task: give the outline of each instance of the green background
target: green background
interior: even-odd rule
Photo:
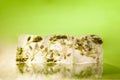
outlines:
[[[119,78],[120,80],[120,46],[120,31],[120,0],[37,0],[10,0],[0,0],[0,41],[5,42],[3,43],[10,42],[17,43],[18,36],[22,34],[35,34],[39,35],[46,36],[50,34],[72,34],[70,35],[77,36],[87,34],[96,34],[101,36],[103,40],[104,58],[104,69],[103,78]]]

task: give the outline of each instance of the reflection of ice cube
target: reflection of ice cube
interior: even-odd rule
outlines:
[[[86,64],[74,64],[73,71],[73,76],[76,78],[100,78],[102,76],[102,72],[100,71],[102,71],[102,67],[101,66],[97,66],[99,65],[95,63],[88,63]]]
[[[69,78],[76,78],[74,79],[83,78],[100,78],[102,76],[102,72],[100,71],[102,71],[102,67],[99,65],[95,63],[83,64],[56,64],[52,63],[46,64],[34,64],[28,65],[23,63],[18,65],[18,69],[19,69],[21,73],[27,74],[41,76],[42,74],[42,78],[44,75],[44,77],[57,78],[62,78],[60,79]]]
[[[27,74],[25,73],[32,74],[30,73],[34,74],[32,73],[36,74],[53,76],[54,75],[58,76],[59,75],[61,77],[68,77],[72,76],[72,72],[73,66],[72,64],[57,64],[53,63],[41,64],[34,64],[28,65],[24,63],[19,63],[21,64],[17,64],[18,68],[20,72],[20,73]]]

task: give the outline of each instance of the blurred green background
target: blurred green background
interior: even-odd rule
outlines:
[[[120,43],[120,35],[119,37],[120,31],[120,0],[37,0],[0,0],[0,42],[1,40],[4,44],[5,43],[10,41],[14,43],[17,43],[18,36],[22,34],[35,34],[39,35],[46,36],[50,34],[70,34],[74,36],[77,36],[87,34],[96,34],[101,36],[103,40],[104,44],[103,43],[104,53],[104,72],[103,77],[106,78],[110,77],[119,78],[120,74],[120,51],[119,47]]]

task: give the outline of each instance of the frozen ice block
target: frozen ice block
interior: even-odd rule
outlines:
[[[42,37],[35,35],[23,35],[19,37],[18,42],[17,52],[16,59],[17,62],[23,62],[28,64],[31,63],[44,63],[45,62],[44,58],[45,54],[43,54],[43,48],[42,50],[43,44],[42,46],[43,41],[44,41]]]
[[[59,63],[72,64],[73,62],[73,46],[72,48],[73,42],[73,37],[68,35],[50,35],[52,36],[47,36],[45,39],[45,45],[47,45],[47,55],[45,57],[47,60],[47,62],[51,62],[52,60],[50,59],[53,59],[55,63]]]
[[[16,59],[17,62],[33,63],[46,63],[50,62],[61,63],[70,64],[68,63],[73,63],[73,46],[72,48],[73,42],[73,37],[71,36],[61,35],[57,35],[49,36],[44,39],[42,37],[34,35],[23,35],[21,36],[20,36],[18,44]]]
[[[102,63],[103,58],[102,55],[103,57],[102,48],[102,41],[100,37],[96,35],[88,35],[84,36],[80,36],[75,38],[74,43],[74,54],[73,52],[74,56],[74,75],[77,77],[86,78],[88,77],[91,78],[89,77],[94,78],[100,78],[102,76],[103,66],[103,61]]]
[[[93,63],[99,63],[97,64],[102,63],[102,45],[101,47],[102,42],[101,38],[99,36],[93,35],[85,35],[87,36],[82,36],[76,37],[75,41],[74,42],[74,54],[73,52],[74,56],[74,59],[76,64]]]
[[[32,35],[23,35],[19,37],[18,45],[17,49],[16,60],[18,68],[21,73],[29,73],[40,74],[49,75],[49,77],[55,77],[55,76],[63,78],[69,77],[72,78],[100,78],[102,74],[102,41],[100,37],[96,35],[91,35],[79,36],[75,38],[73,36],[67,35],[51,35],[44,38],[40,37],[42,36]]]

